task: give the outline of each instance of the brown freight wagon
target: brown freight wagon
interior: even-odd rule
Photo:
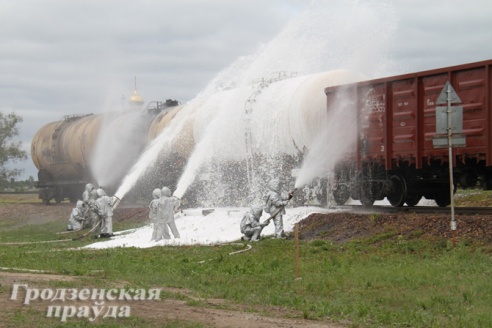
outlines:
[[[340,160],[335,167],[334,199],[339,204],[343,204],[351,197],[368,206],[387,197],[393,206],[415,206],[422,197],[435,200],[438,205],[443,207],[450,204],[449,170],[449,158],[447,136],[436,134],[436,106],[445,106],[436,103],[445,85],[448,81],[461,100],[461,104],[452,104],[462,106],[462,133],[452,135],[458,138],[453,143],[463,142],[463,137],[466,144],[453,148],[453,168],[454,190],[459,185],[464,188],[477,187],[492,189],[492,138],[490,128],[492,126],[491,99],[492,60],[479,62],[372,80],[326,88],[328,114],[342,107],[347,115],[353,115],[352,125],[356,128],[350,149],[345,158]]]

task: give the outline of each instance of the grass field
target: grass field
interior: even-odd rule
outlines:
[[[251,251],[234,255],[228,254],[244,247],[236,244],[218,246],[158,247],[147,249],[123,248],[99,250],[72,250],[93,241],[86,239],[76,242],[18,245],[2,245],[0,249],[1,266],[47,271],[77,277],[94,287],[107,288],[108,284],[123,281],[130,288],[148,288],[159,286],[182,288],[201,298],[220,298],[256,311],[273,306],[284,307],[305,318],[316,320],[327,317],[350,327],[492,327],[492,246],[476,243],[470,240],[460,241],[454,249],[447,240],[396,239],[389,235],[383,234],[336,245],[322,240],[300,241],[300,279],[295,280],[294,240],[267,240],[255,244]],[[63,235],[57,235],[53,232],[63,230],[66,222],[58,221],[44,224],[0,231],[0,242],[63,239]],[[12,326],[37,317],[40,313],[24,311],[4,318]],[[137,317],[123,323],[127,326],[145,326]],[[169,327],[201,326],[180,322],[170,322]],[[75,286],[70,282],[59,282],[57,286],[80,287],[80,281]],[[68,322],[69,326],[86,326],[85,322]],[[199,306],[207,306],[189,298],[188,303]],[[177,294],[166,293],[168,298],[183,297]],[[9,287],[1,285],[4,294]]]

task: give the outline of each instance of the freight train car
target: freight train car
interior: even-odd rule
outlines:
[[[73,115],[65,116],[63,120],[46,124],[36,133],[31,144],[31,157],[38,170],[38,179],[39,197],[45,204],[49,204],[50,200],[54,198],[59,204],[64,198],[68,198],[74,203],[80,196],[85,184],[93,179],[88,169],[89,151],[93,148],[102,119],[102,115]],[[71,139],[73,134],[77,134],[77,138]]]
[[[38,179],[39,197],[46,205],[53,199],[58,203],[66,199],[74,202],[81,197],[85,184],[91,182],[97,185],[101,185],[111,193],[118,184],[150,140],[146,139],[155,137],[159,132],[167,126],[166,116],[174,116],[181,107],[176,101],[169,100],[165,102],[154,102],[145,110],[134,110],[101,114],[75,115],[65,116],[62,120],[46,124],[37,131],[31,143],[31,157],[38,170]]]
[[[356,132],[345,158],[339,160],[334,170],[333,197],[338,204],[343,204],[350,198],[360,200],[363,205],[370,206],[375,201],[387,198],[393,206],[415,206],[421,198],[434,199],[438,206],[444,207],[450,204],[449,159],[453,164],[454,192],[459,185],[464,188],[477,187],[492,189],[492,98],[492,60],[467,64],[325,88],[328,112],[333,111],[342,106],[348,115],[354,115]],[[462,133],[458,136],[464,144],[454,148],[450,160],[446,138],[436,132],[436,110],[438,99],[448,81],[461,100],[462,112]]]

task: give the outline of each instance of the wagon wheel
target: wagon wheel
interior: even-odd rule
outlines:
[[[362,190],[360,196],[360,201],[363,206],[372,206],[375,200],[375,199],[372,195],[370,190]]]
[[[45,205],[49,205],[50,203],[50,198],[47,196],[43,196],[42,201],[43,204]]]
[[[445,189],[445,192],[440,192],[435,194],[435,200],[436,204],[440,207],[445,207],[449,205],[450,205],[451,201],[450,197],[449,190]]]
[[[485,178],[484,177],[481,181],[481,185],[484,191],[485,190],[491,190],[492,188],[492,180]]]
[[[408,192],[406,198],[405,203],[406,203],[408,207],[412,207],[418,204],[422,197],[422,195],[415,192]]]
[[[54,188],[52,192],[53,192],[53,197],[56,202],[58,204],[62,202],[64,198],[64,191],[62,187],[57,187],[55,188]]]
[[[407,196],[407,188],[405,180],[403,177],[396,175],[392,175],[389,180],[392,182],[392,186],[391,191],[387,198],[392,206],[396,207],[400,207],[403,206],[406,200]]]
[[[51,190],[47,188],[42,188],[44,189],[40,189],[39,193],[40,191],[39,197],[44,205],[49,205],[50,201],[52,198],[52,194]]]
[[[463,188],[467,188],[476,186],[478,181],[478,179],[477,175],[472,172],[466,172],[460,176],[458,180],[460,184]]]
[[[347,186],[343,185],[340,185],[337,189],[333,191],[333,194],[335,202],[339,205],[344,205],[347,201],[349,199],[350,193]]]

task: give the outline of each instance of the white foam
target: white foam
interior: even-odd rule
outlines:
[[[158,246],[204,245],[211,245],[232,242],[241,239],[240,226],[240,222],[244,213],[249,209],[245,208],[218,208],[212,213],[205,216],[202,215],[202,209],[188,210],[184,212],[189,215],[177,214],[175,222],[181,236],[179,239],[162,240],[157,242],[151,240],[153,230],[150,224],[140,228],[121,232],[110,239],[85,246],[84,248],[99,249],[122,247],[127,247],[146,248]],[[283,218],[284,226],[284,230],[287,232],[293,231],[295,223],[296,223],[313,213],[328,212],[333,212],[335,211],[316,207],[298,207],[296,208],[288,208]],[[272,221],[262,232],[262,236],[270,236],[274,234],[274,226]],[[262,222],[268,218],[268,214],[264,213],[260,221]]]
[[[414,206],[436,206],[436,205],[435,201],[431,199],[427,199],[423,197],[422,197],[420,201]],[[390,206],[390,202],[385,197],[383,200],[377,201],[374,202],[374,205],[385,206]],[[346,203],[346,205],[361,205],[360,201],[356,200],[352,200],[351,197]]]

